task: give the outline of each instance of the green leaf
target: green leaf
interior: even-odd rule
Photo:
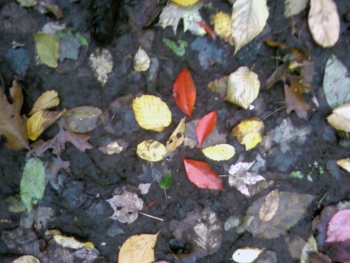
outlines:
[[[290,177],[294,178],[301,179],[303,178],[303,174],[299,171],[293,171],[290,175]]]
[[[88,42],[87,42],[86,38],[79,33],[76,33],[75,36],[80,42],[82,46],[88,46]]]
[[[164,174],[164,175],[158,183],[160,188],[164,190],[166,190],[171,186],[172,182],[172,178],[171,171],[169,171]]]
[[[182,40],[178,40],[177,43],[169,39],[162,39],[163,43],[172,50],[172,52],[176,54],[178,56],[183,56],[185,53],[185,49],[187,45],[187,42]]]
[[[37,52],[42,62],[48,66],[54,68],[56,68],[58,65],[57,61],[59,57],[59,44],[56,39],[52,36],[48,34],[40,33],[36,33],[35,35],[34,33],[34,38]]]
[[[33,159],[29,159],[25,166],[22,178],[20,184],[21,192],[20,190],[21,199],[24,204],[29,212],[31,211],[33,205],[42,199],[44,193],[46,181],[44,165],[40,160],[36,158],[31,158]]]

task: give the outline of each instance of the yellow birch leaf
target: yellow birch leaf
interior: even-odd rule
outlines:
[[[225,99],[230,102],[247,109],[252,102],[256,99],[259,93],[260,85],[259,79],[257,74],[252,71],[247,67],[240,67],[234,72],[229,75],[228,80],[228,84],[227,93]]]
[[[153,140],[146,140],[142,142],[137,146],[137,154],[140,158],[145,160],[149,162],[157,162],[163,160],[167,153],[167,150],[165,146],[161,143],[157,141]]]
[[[64,247],[66,247],[74,249],[79,249],[85,247],[93,249],[94,247],[93,243],[91,242],[85,242],[85,243],[78,241],[74,238],[72,237],[68,237],[60,235],[55,235],[54,238],[55,242]]]
[[[36,257],[29,255],[24,255],[26,256],[22,256],[11,262],[14,263],[40,263],[39,259],[36,258]]]
[[[234,45],[234,40],[232,36],[232,20],[229,14],[222,12],[218,12],[212,16],[211,17],[211,24],[213,24],[215,33],[216,33],[218,37],[222,38],[222,39],[230,44],[230,45]]]
[[[265,200],[263,204],[261,206],[259,212],[259,218],[261,222],[266,222],[272,219],[276,213],[279,207],[279,194],[278,189],[276,189],[272,191],[265,197]]]
[[[198,2],[198,0],[170,0],[174,3],[180,6],[187,7],[191,6]]]
[[[236,0],[233,6],[232,17],[232,35],[234,39],[235,43],[235,54],[245,45],[247,44],[257,36],[258,36],[263,29],[266,23],[269,13],[267,5],[265,0]]]
[[[28,120],[27,122],[27,126],[28,138],[33,141],[35,141],[45,129],[46,129],[59,119],[65,111],[65,110],[60,111],[56,111],[40,110],[32,115]]]
[[[226,144],[219,144],[217,145],[208,147],[202,150],[203,154],[208,158],[215,161],[225,161],[231,159],[235,154],[235,149],[232,145]]]
[[[108,74],[112,71],[113,67],[113,59],[111,54],[108,49],[104,48],[100,49],[101,48],[96,48],[93,54],[92,52],[89,58],[89,63],[94,72],[94,75],[101,84],[103,88],[108,79]]]
[[[28,115],[30,116],[40,110],[50,109],[57,106],[58,105],[60,100],[59,101],[58,93],[54,90],[49,90],[51,91],[47,91],[40,96],[35,102],[29,114]]]
[[[98,120],[102,113],[102,111],[98,108],[90,106],[81,106],[69,110],[64,113],[63,116],[67,124],[67,128],[71,131],[79,133],[85,133],[90,131],[94,129],[99,125]]]
[[[148,234],[144,234],[136,235],[132,236],[125,241],[122,246],[119,253],[118,262],[121,263],[147,263],[154,262],[155,259],[154,254],[154,248],[156,244],[157,238],[160,231],[156,235]]]
[[[159,98],[155,96],[151,95],[145,95],[134,99],[132,105],[134,112],[136,120],[140,127],[147,130],[151,130],[159,132],[163,130],[166,127],[170,125],[172,116],[171,112],[166,103],[165,103]]]
[[[37,52],[39,56],[41,61],[49,67],[54,68],[58,66],[57,62],[59,57],[59,44],[56,39],[52,36],[48,34],[42,33],[36,33],[35,35],[34,33],[34,38]]]
[[[340,21],[338,13],[336,4],[331,0],[310,0],[310,9],[308,17],[308,24],[313,38],[316,43],[324,48],[331,47],[337,42],[339,38],[340,28]]]
[[[140,47],[137,52],[134,58],[134,70],[137,72],[143,72],[148,70],[150,66],[150,59],[147,53]]]
[[[171,135],[169,139],[166,144],[166,148],[168,152],[172,152],[176,150],[184,141],[185,137],[184,139],[185,127],[186,127],[185,123],[186,117],[183,117],[180,122]]]
[[[297,14],[304,10],[306,7],[308,0],[285,0],[285,10],[284,15],[286,18]]]
[[[255,117],[251,117],[242,121],[239,125],[232,129],[231,134],[231,135],[236,137],[239,142],[240,143],[246,146],[246,151],[247,151],[253,148],[259,143],[262,141],[264,129],[264,124],[259,118]]]
[[[343,159],[336,161],[337,166],[338,165],[345,170],[350,173],[350,158],[345,158],[347,159]]]

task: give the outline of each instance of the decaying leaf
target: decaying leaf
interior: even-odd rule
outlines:
[[[349,223],[350,219],[350,209],[345,209],[337,212],[328,223],[327,236],[327,240],[326,238],[325,242],[342,242],[350,239],[350,227]]]
[[[306,240],[305,242],[301,237],[291,234],[287,234],[284,238],[284,241],[287,246],[289,252],[291,256],[295,259],[300,259],[301,254],[303,249],[306,244]]]
[[[94,246],[92,242],[85,242],[85,243],[78,241],[73,237],[69,237],[61,235],[54,235],[53,237],[56,242],[57,243],[64,247],[67,247],[73,249],[79,249],[84,247],[93,248],[94,248]]]
[[[350,173],[350,158],[345,158],[347,159],[343,159],[336,161],[337,165],[338,165],[345,170]]]
[[[172,152],[176,150],[184,141],[184,135],[186,126],[185,123],[186,117],[183,117],[180,122],[171,135],[169,139],[166,144],[166,148],[168,152]]]
[[[255,248],[251,247],[245,247],[247,248],[243,248],[236,250],[232,256],[232,258],[235,262],[242,263],[250,263],[257,259],[261,252],[263,252],[264,249]]]
[[[217,113],[218,112],[214,111],[207,114],[200,119],[196,127],[196,133],[198,141],[199,147],[201,148],[204,141],[209,135],[213,130],[216,124],[217,118]]]
[[[304,88],[300,83],[294,76],[291,80],[291,85],[289,86],[286,82],[284,86],[285,96],[285,100],[287,109],[287,113],[290,115],[291,111],[295,111],[299,118],[302,118],[306,120],[308,119],[308,115],[307,112],[310,108],[309,104],[303,100],[302,95],[304,91]]]
[[[350,102],[348,102],[341,105],[334,109],[331,115],[327,117],[327,120],[330,125],[337,130],[343,131],[346,132],[350,132]]]
[[[38,1],[39,0],[18,0],[16,1],[21,4],[19,5],[22,7],[31,7],[37,5]]]
[[[61,169],[63,169],[68,173],[70,172],[70,168],[69,170],[70,165],[70,161],[63,161],[60,156],[61,155],[58,155],[53,162],[49,162],[46,167],[46,174],[48,179],[52,182],[56,181],[58,174]]]
[[[102,111],[98,108],[90,106],[80,106],[66,111],[63,115],[63,117],[66,121],[67,127],[70,131],[80,133],[85,133],[90,131],[94,129],[98,126],[98,121],[102,113]]]
[[[336,4],[331,0],[310,0],[310,9],[308,17],[308,24],[313,38],[317,44],[325,48],[333,46],[337,42],[339,38],[340,30],[340,21],[338,13]]]
[[[148,70],[150,66],[150,59],[147,53],[140,47],[137,52],[134,58],[134,70],[137,72],[143,72]]]
[[[259,79],[257,74],[252,71],[247,67],[241,67],[235,71],[236,72],[231,73],[228,79],[228,83],[227,94],[224,100],[226,100],[244,108],[247,109],[252,102],[256,99],[259,93],[260,85]],[[261,2],[266,1],[264,0]],[[253,0],[256,1],[258,0]]]
[[[104,137],[103,137],[100,139],[98,141],[99,148],[98,149],[105,154],[111,155],[114,154],[118,154],[122,151],[126,149],[129,145],[129,143],[122,139],[113,139],[109,136],[108,135]]]
[[[174,3],[180,6],[188,7],[198,2],[198,0],[170,0]]]
[[[265,0],[236,0],[233,6],[232,17],[232,35],[234,39],[235,43],[235,54],[245,45],[247,44],[257,36],[258,36],[263,29],[266,23],[269,13],[267,5]]]
[[[22,256],[11,262],[12,263],[40,263],[40,260],[33,256],[29,255],[24,255],[26,256]]]
[[[84,259],[84,261],[82,262],[87,263],[94,262],[97,257],[98,259],[99,253],[99,252],[97,249],[93,248],[92,249],[87,247],[84,247],[74,252],[73,255],[78,258]]]
[[[12,101],[12,105],[8,101],[6,95],[0,86],[0,133],[4,135],[7,139],[6,147],[11,149],[15,149],[28,148],[28,141],[27,134],[26,125],[20,114],[21,109],[23,102],[23,95],[20,86],[14,80],[12,86],[10,89],[10,94]]]
[[[42,33],[36,33],[35,35],[34,33],[34,38],[37,52],[39,56],[41,61],[46,65],[52,68],[56,68],[58,65],[57,60],[58,62],[59,54],[59,44],[56,39],[52,36],[48,34]]]
[[[103,49],[98,48],[90,55],[89,59],[89,63],[94,72],[95,76],[98,80],[101,83],[102,87],[107,83],[108,78],[108,74],[112,71],[113,67],[113,59],[111,54],[108,49],[103,48]]]
[[[138,217],[138,211],[142,209],[143,207],[143,200],[137,196],[137,194],[126,191],[121,195],[115,195],[110,199],[109,199],[105,201],[109,202],[114,211],[114,213],[110,218],[114,220],[117,220],[122,223],[129,223],[129,224],[135,221]]]
[[[41,110],[52,109],[50,108],[56,107],[59,103],[60,99],[59,101],[58,93],[54,90],[49,90],[42,94],[35,102],[29,114],[28,113],[29,116]]]
[[[138,189],[142,195],[148,194],[149,190],[151,186],[151,183],[144,183],[146,184],[141,183],[140,185],[139,183]]]
[[[227,89],[228,83],[228,76],[223,76],[219,78],[212,81],[208,84],[208,88],[213,92],[219,93],[222,98],[225,98],[226,96]]]
[[[232,36],[232,20],[229,14],[222,12],[218,12],[211,16],[211,24],[213,24],[215,33],[226,42],[228,42],[230,45],[234,45],[234,40]]]
[[[165,103],[159,98],[155,96],[151,95],[142,95],[142,96],[133,100],[132,105],[135,115],[136,120],[140,127],[147,130],[152,130],[157,132],[162,131],[166,127],[170,125],[172,116],[171,112],[166,103]]]
[[[156,162],[160,161],[164,159],[167,153],[167,150],[165,146],[161,143],[157,141],[153,140],[146,140],[137,145],[137,155],[141,158],[149,162]]]
[[[284,15],[286,18],[291,16],[296,15],[305,9],[308,1],[306,0],[285,0],[285,8]]]
[[[265,197],[265,200],[261,207],[259,211],[259,218],[261,221],[262,222],[266,222],[272,219],[276,213],[279,207],[279,194],[278,189],[276,189],[272,191]]]
[[[251,117],[242,121],[239,125],[232,129],[231,134],[232,135],[236,137],[239,142],[240,143],[245,145],[247,151],[254,148],[256,145],[262,141],[264,130],[264,124],[259,118],[255,117]]]
[[[123,244],[120,250],[118,258],[118,262],[123,263],[132,263],[136,262],[141,263],[145,263],[154,262],[155,258],[154,253],[154,248],[156,244],[158,233],[159,235],[160,231],[154,235],[150,234],[145,234],[135,235],[127,239]]]
[[[215,161],[225,161],[231,159],[235,154],[235,149],[232,145],[226,144],[219,144],[217,145],[208,147],[202,150],[203,154],[208,158]]]

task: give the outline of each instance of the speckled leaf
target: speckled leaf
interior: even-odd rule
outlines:
[[[160,161],[164,159],[167,153],[166,147],[161,143],[157,141],[153,140],[146,140],[137,145],[137,155],[141,158],[149,162],[156,162]]]
[[[90,131],[94,129],[99,125],[98,121],[102,113],[102,111],[98,108],[90,106],[81,106],[69,110],[67,111],[63,114],[63,118],[65,119],[68,129],[71,131],[79,133],[85,133]]]
[[[180,122],[171,135],[169,139],[166,144],[166,148],[168,152],[172,152],[176,150],[184,141],[184,135],[186,126],[185,123],[186,117],[183,117]]]

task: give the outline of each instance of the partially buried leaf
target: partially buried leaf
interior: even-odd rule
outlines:
[[[94,246],[92,242],[85,242],[85,243],[78,241],[74,238],[61,235],[54,235],[54,239],[56,242],[57,243],[64,247],[66,247],[74,249],[79,249],[84,247],[93,248],[94,248]]]
[[[174,3],[180,6],[182,6],[187,7],[192,5],[198,2],[198,0],[170,0]]]
[[[279,194],[278,189],[276,189],[272,191],[266,196],[265,201],[261,206],[261,207],[259,211],[259,218],[261,221],[262,222],[266,222],[272,219],[276,213],[279,207]]]
[[[24,204],[29,212],[31,211],[33,205],[42,199],[44,192],[46,183],[45,170],[43,163],[37,158],[33,158],[28,160],[24,168],[23,175],[20,184],[21,192],[20,190],[21,199]]]
[[[222,98],[224,98],[226,97],[228,82],[228,76],[225,76],[221,77],[212,81],[208,84],[208,88],[213,92],[219,93]]]
[[[303,249],[306,244],[306,240],[305,242],[301,237],[291,234],[289,234],[284,237],[284,241],[287,246],[289,252],[291,256],[295,259],[300,259],[301,254]]]
[[[151,186],[151,183],[144,183],[146,184],[141,183],[138,187],[138,190],[140,190],[141,194],[144,195],[148,193]]]
[[[26,256],[22,256],[11,262],[14,263],[40,263],[39,259],[36,258],[36,257],[29,255],[24,255]]]
[[[147,53],[140,47],[137,52],[134,59],[134,68],[136,72],[141,72],[146,71],[149,69],[150,65],[150,59]]]
[[[193,80],[189,71],[186,67],[179,72],[179,73],[175,81],[173,88],[173,96],[176,104],[179,108],[183,112],[190,117],[192,117],[192,113],[194,105],[196,98],[196,89]]]
[[[117,220],[122,223],[129,223],[129,224],[135,221],[138,217],[138,211],[142,209],[143,207],[143,200],[137,196],[137,194],[126,191],[121,195],[114,195],[111,199],[105,200],[110,204],[114,211],[114,213],[110,218],[114,220]]]
[[[264,124],[259,118],[255,117],[251,117],[242,121],[239,125],[232,129],[231,134],[232,135],[236,137],[239,142],[240,143],[245,145],[247,151],[254,148],[256,145],[262,141],[264,130]]]
[[[26,125],[27,125],[28,138],[33,141],[35,141],[41,134],[41,133],[58,120],[62,115],[65,111],[66,110],[58,111],[40,110],[32,115],[28,120]]]
[[[213,130],[216,124],[217,118],[217,113],[218,112],[214,111],[207,114],[199,120],[196,129],[196,133],[198,141],[199,147],[201,148],[204,141]]]
[[[263,29],[266,23],[269,13],[267,5],[265,0],[236,0],[233,6],[232,17],[232,35],[234,39],[235,43],[235,54],[245,45],[247,44],[257,36],[258,36]]]
[[[48,34],[40,33],[36,33],[35,35],[34,33],[34,38],[37,52],[42,62],[48,66],[52,68],[56,68],[58,65],[57,60],[58,62],[59,54],[59,44],[56,39],[52,36]]]
[[[165,103],[159,98],[155,96],[151,95],[142,95],[142,96],[133,100],[132,105],[135,115],[136,120],[140,127],[147,130],[152,130],[157,132],[161,131],[166,127],[170,125],[171,121],[171,116],[172,118],[171,112],[166,103]]]
[[[257,74],[252,71],[247,67],[241,67],[234,72],[229,75],[228,82],[227,94],[224,100],[226,100],[244,108],[247,109],[252,102],[256,99],[259,93],[260,85],[259,79]]]
[[[90,106],[81,106],[69,110],[67,111],[63,114],[63,118],[65,119],[68,129],[73,132],[81,133],[85,133],[90,131],[94,129],[99,125],[98,121],[102,113],[102,111],[98,108]]]
[[[306,7],[308,1],[306,0],[285,0],[285,8],[284,15],[286,18],[297,14],[304,10]]]
[[[245,247],[247,248],[243,248],[236,250],[232,256],[232,258],[235,262],[242,263],[250,263],[257,259],[260,254],[263,250],[263,249],[256,248],[252,247]]]
[[[165,173],[161,179],[162,180],[159,180],[158,184],[161,189],[166,190],[171,186],[172,182],[173,182],[172,177],[171,171],[169,171]]]
[[[137,155],[141,158],[147,161],[152,162],[156,162],[160,161],[164,159],[167,153],[167,150],[165,146],[161,143],[154,140],[146,140],[137,145]]]
[[[232,36],[232,20],[229,14],[222,12],[218,12],[211,16],[211,24],[213,24],[215,33],[226,42],[228,42],[230,45],[234,45],[234,40]]]
[[[108,136],[103,137],[100,139],[98,141],[99,148],[98,149],[105,154],[111,155],[114,154],[118,154],[122,151],[126,149],[129,145],[129,143],[122,139],[118,139],[116,140],[107,135]]]
[[[336,161],[337,165],[338,165],[345,170],[350,173],[350,158],[345,158],[347,159],[343,159]]]
[[[90,55],[89,59],[89,63],[94,72],[95,77],[96,77],[103,87],[107,82],[108,78],[108,74],[112,71],[113,67],[113,59],[111,54],[108,49],[103,48],[103,49],[98,48]]]
[[[171,135],[169,139],[166,144],[166,148],[168,152],[172,152],[176,150],[184,141],[184,135],[186,126],[185,123],[186,117],[183,117],[180,122]]]
[[[308,24],[313,38],[317,44],[325,48],[327,47],[331,47],[337,42],[339,38],[340,28],[340,22],[336,4],[331,0],[310,0],[310,9],[308,17]]]
[[[29,114],[28,113],[29,116],[41,110],[50,109],[57,106],[58,105],[60,100],[59,101],[58,93],[54,90],[49,90],[51,91],[47,91],[40,96],[35,102]]]
[[[16,213],[23,212],[27,209],[26,208],[21,200],[21,199],[20,195],[13,195],[15,196],[10,196],[7,198],[5,200],[8,205],[8,211]]]
[[[327,117],[327,120],[330,125],[337,130],[343,131],[346,132],[350,132],[350,102],[348,102],[341,105],[334,109],[331,115]]]
[[[74,256],[85,260],[82,262],[87,263],[94,262],[94,260],[98,257],[99,253],[100,252],[96,249],[95,248],[93,249],[86,247],[84,247],[78,250],[73,253]]]
[[[183,158],[183,160],[187,176],[192,183],[194,184],[199,188],[209,189],[216,190],[223,190],[223,185],[222,180],[209,166],[209,165],[203,162]]]
[[[217,145],[208,147],[202,150],[203,154],[208,158],[215,161],[225,161],[231,159],[235,154],[235,149],[232,145],[226,144],[219,144]]]

